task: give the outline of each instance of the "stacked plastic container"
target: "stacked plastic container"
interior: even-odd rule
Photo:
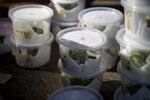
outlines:
[[[122,81],[122,87],[117,90],[114,96],[114,100],[149,100],[150,98],[150,78],[149,80],[150,74],[150,33],[150,10],[149,12],[150,6],[150,1],[148,0],[122,0],[121,3],[124,6],[125,10],[125,28],[121,29],[118,33],[116,37],[117,40],[120,45],[120,49],[121,59],[119,64],[118,65],[118,71],[120,74],[123,80]]]
[[[119,11],[113,8],[105,7],[94,7],[92,8],[88,8],[80,12],[78,16],[79,24],[80,27],[85,28],[92,28],[97,29],[103,32],[107,37],[107,42],[103,47],[103,48],[105,51],[103,55],[103,56],[107,63],[108,69],[113,68],[116,64],[118,60],[118,56],[119,46],[115,39],[116,34],[119,29],[120,26],[123,20],[123,14]]]
[[[77,17],[79,12],[85,8],[85,0],[52,0],[50,1],[50,5],[54,10],[55,14],[53,19],[52,22],[52,31],[55,35],[61,30],[66,28],[73,27],[77,26]]]
[[[102,32],[95,29],[84,29],[76,27],[72,27],[74,28],[68,28],[63,30],[58,33],[56,37],[56,41],[59,43],[60,55],[60,59],[58,63],[58,67],[61,72],[62,76],[64,80],[64,85],[67,86],[76,85],[85,86],[92,82],[94,79],[98,79],[101,80],[101,78],[104,72],[106,71],[107,67],[106,63],[102,57],[101,53],[102,51],[102,46],[107,42],[107,38],[106,37]]]
[[[53,15],[53,11],[51,8],[41,5],[33,5],[29,4],[27,5],[23,5],[14,7],[9,10],[9,17],[11,18],[13,27],[13,34],[12,34],[10,39],[12,44],[12,54],[15,56],[17,64],[20,66],[28,68],[36,68],[42,66],[47,63],[49,62],[50,58],[51,48],[51,44],[53,40],[53,35],[50,33],[51,19]]]

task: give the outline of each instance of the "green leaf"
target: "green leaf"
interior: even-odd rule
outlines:
[[[37,55],[38,51],[38,49],[28,49],[28,54],[33,56],[33,57]]]
[[[70,51],[70,57],[74,60],[75,60],[77,64],[84,64],[87,57],[87,55],[86,51]]]
[[[35,32],[40,35],[40,34],[44,34],[44,33],[43,29],[41,29],[37,27],[33,26],[32,28],[34,31]]]
[[[131,55],[130,59],[132,63],[133,64],[138,68],[140,68],[144,66],[146,63],[147,65],[146,60],[148,56],[150,54],[146,52],[136,51],[137,52],[133,52],[132,57]]]

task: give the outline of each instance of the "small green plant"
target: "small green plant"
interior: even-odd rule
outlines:
[[[35,32],[40,35],[41,34],[45,33],[44,32],[43,29],[33,26],[32,28],[34,31]]]
[[[80,64],[84,64],[87,57],[87,55],[86,51],[70,51],[70,56],[74,61],[75,59],[76,63],[80,65]]]
[[[140,68],[144,66],[146,64],[147,64],[146,60],[149,55],[150,54],[146,52],[136,51],[134,52],[133,52],[131,57],[130,58],[130,59],[132,63],[133,64],[137,67]]]

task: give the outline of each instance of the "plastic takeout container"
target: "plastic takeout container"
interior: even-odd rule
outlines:
[[[127,4],[126,6],[123,2],[123,4],[125,8],[125,24],[126,34],[127,34],[134,39],[138,40],[137,41],[141,40],[139,41],[146,42],[150,42],[150,33],[149,35],[150,31],[150,11],[147,9],[146,9],[143,11],[136,10],[135,8],[131,9]],[[147,0],[136,0],[140,2],[142,2]],[[126,0],[122,0],[122,2],[124,1]],[[133,1],[135,0],[131,0],[129,1]],[[148,12],[143,12],[146,11]],[[150,1],[149,2],[150,4]]]
[[[100,85],[98,80],[94,80],[93,82],[86,87],[80,86],[73,86],[67,87],[60,89],[53,93],[48,97],[48,100],[62,100],[62,98],[65,100],[103,100],[103,98],[99,92]]]
[[[135,78],[131,77],[133,78],[129,78],[127,74],[128,74],[130,73],[126,73],[126,72],[123,67],[125,66],[122,66],[121,62],[119,62],[118,67],[118,69],[117,69],[119,73],[121,76],[122,81],[121,79],[122,86],[117,89],[114,95],[114,100],[133,100],[138,99],[136,100],[141,100],[146,99],[144,100],[149,100],[150,91],[149,86],[148,84],[147,86],[143,84],[137,82],[137,79],[139,82],[139,77],[135,75],[133,75],[134,77]]]
[[[150,8],[150,1],[148,0],[121,0],[121,4],[126,8],[127,7],[131,9],[135,9],[133,10],[141,12],[145,13],[150,12],[149,10]]]
[[[55,13],[55,18],[58,20],[67,22],[70,21],[68,22],[73,21],[77,21],[77,16],[79,12],[85,8],[85,0],[51,0],[51,2],[50,7],[51,5],[54,10],[56,14]]]
[[[149,100],[150,90],[149,89],[145,87],[141,87],[138,91],[135,92],[137,93],[132,94],[131,92],[131,94],[128,92],[124,93],[121,87],[119,87],[116,91],[114,95],[114,99],[112,100]],[[134,89],[138,88],[136,87],[132,88]]]
[[[76,27],[77,25],[77,21],[73,22],[62,22],[58,20],[54,19],[52,21],[52,33],[56,35],[57,33],[64,29],[72,27]]]
[[[41,44],[35,45],[31,45],[25,44],[27,45],[21,45],[15,44],[14,38],[15,37],[11,36],[12,48],[12,53],[15,57],[17,64],[22,67],[27,68],[37,68],[42,66],[46,64],[50,61],[51,51],[51,44],[53,40],[53,35],[51,35],[49,40],[47,40],[47,42]]]
[[[125,67],[129,67],[125,65],[120,61],[118,64],[117,69],[119,73],[119,75],[120,73],[122,77],[123,76],[125,80],[121,81],[125,83],[122,84],[128,84],[130,81],[130,83],[134,83],[145,86],[150,86],[149,76],[143,75],[143,73],[141,74],[140,72],[132,71],[129,70]]]
[[[137,73],[144,77],[146,77],[150,76],[149,72],[150,70],[149,68],[150,64],[150,59],[149,61],[150,55],[150,50],[149,46],[150,44],[141,44],[140,41],[136,41],[131,38],[126,36],[124,28],[120,30],[117,35],[116,38],[121,47],[120,53],[121,55],[121,61],[123,64],[124,65],[128,67],[126,67],[129,71]]]
[[[49,39],[50,28],[51,20],[51,19],[53,15],[53,11],[52,9],[48,7],[43,5],[29,4],[27,5],[23,5],[14,7],[9,10],[9,17],[10,17],[12,21],[14,34],[15,42],[19,44],[35,44],[42,43]]]
[[[104,53],[104,58],[105,58],[108,64],[108,69],[113,68],[116,64],[116,63],[118,60],[118,53],[117,51],[119,50],[119,46],[116,41],[115,38],[117,32],[121,23],[122,23],[123,19],[123,14],[119,11],[115,9],[107,7],[95,7],[91,8],[88,8],[80,12],[78,16],[79,23],[79,27],[85,28],[83,27],[90,28],[95,28],[99,30],[104,32],[105,35],[106,33],[107,38],[107,42],[104,46],[105,50],[106,50],[105,55]],[[113,52],[113,55],[109,52],[106,51],[109,51]],[[114,53],[115,50],[115,55]]]
[[[96,79],[100,80],[101,83],[102,76],[104,72],[102,72],[98,74],[93,76],[94,77],[89,78],[85,78],[79,77],[77,78],[67,73],[67,72],[63,66],[62,67],[62,63],[60,59],[59,58],[58,65],[57,66],[59,70],[61,73],[61,74],[63,81],[63,85],[66,86],[75,86],[73,85],[85,86],[89,84],[95,79]]]
[[[68,74],[70,74],[74,73],[75,74],[72,76],[76,76],[89,77],[95,75],[95,73],[99,73],[100,71],[105,70],[107,65],[106,64],[105,60],[101,57],[101,50],[102,46],[106,43],[107,40],[105,35],[101,32],[97,30],[93,29],[85,29],[74,27],[72,28],[65,29],[59,32],[56,37],[56,40],[59,44],[60,51],[60,55],[63,67],[69,71],[67,72],[72,72]]]

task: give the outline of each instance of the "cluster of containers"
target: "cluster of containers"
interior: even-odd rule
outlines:
[[[50,32],[50,25],[51,19],[53,15],[53,11],[51,8],[41,5],[34,5],[30,4],[28,5],[23,5],[14,7],[9,10],[9,16],[11,20],[13,29],[13,34],[11,34],[10,39],[11,43],[12,53],[14,56],[18,65],[23,67],[30,68],[36,68],[44,65],[49,62],[50,58],[51,44],[53,40],[53,36]]]
[[[123,14],[119,11],[115,9],[107,7],[95,7],[84,9],[85,5],[85,0],[51,0],[50,6],[54,9],[55,14],[52,20],[52,30],[56,37],[56,40],[59,45],[60,57],[59,61],[57,66],[61,73],[63,81],[65,88],[59,90],[55,92],[50,96],[49,96],[48,100],[60,100],[63,98],[66,100],[70,100],[70,99],[74,100],[78,99],[79,100],[83,99],[90,100],[103,100],[102,96],[98,93],[101,86],[102,77],[104,73],[109,69],[114,68],[117,63],[119,59],[118,50],[119,52],[119,46],[115,38],[116,34],[120,27],[123,21]]]
[[[122,0],[121,3],[123,6],[125,10],[125,28],[120,29],[116,36],[116,39],[120,45],[120,52],[121,58],[117,69],[122,79],[122,85],[116,92],[114,96],[114,100],[150,100],[150,78],[149,80],[150,75],[149,71],[150,71],[150,26],[150,10],[149,12],[150,6],[150,1],[148,0]]]
[[[149,78],[150,62],[150,34],[149,36],[150,28],[150,11],[148,10],[150,7],[150,0],[122,0],[121,3],[125,9],[125,28],[121,28],[123,20],[123,14],[119,11],[113,8],[105,7],[94,7],[85,9],[85,0],[51,0],[49,7],[41,5],[35,5],[31,4],[14,7],[9,10],[9,16],[12,22],[13,32],[10,37],[12,53],[16,59],[17,65],[28,68],[35,68],[40,67],[44,65],[49,62],[51,53],[51,44],[55,35],[56,41],[59,45],[59,50],[60,58],[57,65],[59,70],[60,70],[65,88],[59,90],[54,93],[48,97],[48,100],[62,100],[63,97],[66,100],[79,100],[83,99],[88,100],[103,100],[102,96],[98,92],[101,86],[101,82],[104,71],[105,72],[109,69],[114,68],[117,64],[119,57],[121,55],[119,64],[117,69],[122,78],[122,85],[116,92],[114,96],[114,100],[135,100],[135,98],[139,100],[149,100],[150,90],[149,84],[150,84]],[[53,35],[49,32],[52,31]],[[52,27],[50,26],[52,21]],[[119,54],[119,48],[120,50],[120,55]]]

